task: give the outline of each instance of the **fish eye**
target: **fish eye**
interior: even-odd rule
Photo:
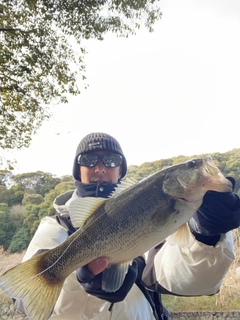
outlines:
[[[190,160],[192,161],[188,161],[187,164],[188,167],[191,168],[195,167],[196,163],[196,161],[194,160]]]

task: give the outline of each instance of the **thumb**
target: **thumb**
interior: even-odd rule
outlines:
[[[90,273],[94,276],[100,273],[108,266],[109,262],[107,258],[99,258],[91,262],[87,265],[87,267]]]

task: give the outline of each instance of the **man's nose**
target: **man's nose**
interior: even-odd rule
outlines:
[[[102,162],[103,161],[99,160],[95,167],[95,172],[98,173],[105,173],[106,172],[106,168]]]

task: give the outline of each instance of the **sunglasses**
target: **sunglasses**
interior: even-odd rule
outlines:
[[[77,160],[79,165],[81,166],[90,167],[95,167],[100,159],[104,165],[104,166],[114,168],[119,166],[122,164],[122,160],[123,160],[122,156],[118,154],[110,154],[100,155],[92,154],[88,153],[90,154],[83,154],[78,156]]]

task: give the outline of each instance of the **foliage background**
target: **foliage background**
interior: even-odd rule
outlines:
[[[3,246],[4,250],[8,250],[12,253],[16,252],[20,252],[27,247],[39,224],[40,220],[45,216],[49,216],[57,214],[53,206],[54,199],[59,195],[75,188],[72,176],[68,176],[58,177],[51,174],[39,171],[13,175],[10,171],[2,170],[0,173],[0,246]],[[146,162],[138,166],[129,166],[126,178],[133,178],[137,180],[141,180],[151,174],[168,166],[174,165],[188,160],[192,158],[207,156],[205,153],[200,155],[186,156],[180,155],[177,157],[150,162]],[[240,149],[234,149],[225,153],[216,153],[210,154],[219,168],[225,175],[234,177],[236,182],[235,188],[235,192],[240,194]]]

